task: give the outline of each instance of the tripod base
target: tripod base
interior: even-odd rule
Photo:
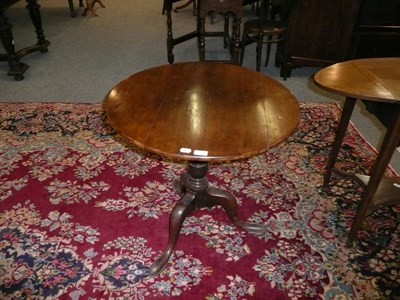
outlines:
[[[155,276],[160,273],[167,263],[172,253],[176,243],[183,223],[187,215],[198,208],[206,207],[210,208],[219,205],[223,207],[234,225],[251,233],[261,234],[267,231],[267,226],[259,224],[246,223],[238,219],[237,210],[238,206],[235,197],[231,194],[224,190],[209,186],[206,176],[208,168],[208,164],[204,162],[192,162],[188,164],[187,172],[183,173],[180,178],[174,181],[174,188],[182,196],[171,212],[169,223],[169,237],[167,246],[162,254],[150,267],[149,272],[149,276]]]

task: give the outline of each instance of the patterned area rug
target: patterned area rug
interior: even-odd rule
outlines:
[[[248,221],[267,224],[269,232],[258,236],[234,228],[224,211],[218,207],[196,211],[186,219],[172,257],[161,274],[153,278],[146,277],[147,268],[163,251],[167,241],[169,213],[179,197],[172,188],[171,181],[185,170],[185,164],[166,160],[126,144],[105,122],[105,116],[101,104],[13,104],[1,103],[0,108],[1,129],[0,150],[0,299],[286,299],[385,299],[399,295],[396,289],[400,284],[400,207],[385,208],[374,213],[365,221],[357,242],[351,247],[346,247],[346,240],[360,197],[360,187],[347,178],[334,177],[328,194],[321,191],[322,176],[341,110],[334,104],[301,103],[301,123],[295,133],[285,142],[262,155],[240,161],[209,165],[209,180],[212,185],[225,189],[237,197],[240,217]],[[368,174],[376,153],[355,128],[350,127],[338,162],[342,169]],[[394,172],[389,169],[386,175],[393,176]]]

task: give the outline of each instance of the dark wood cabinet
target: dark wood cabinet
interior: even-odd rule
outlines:
[[[353,34],[352,44],[349,55],[354,58],[373,57],[377,57],[400,56],[400,0],[363,0],[361,4],[355,28]]]
[[[354,58],[381,57],[400,56],[400,0],[364,0],[361,5],[355,29],[353,33],[353,37],[350,52],[350,56]],[[393,122],[395,115],[400,108],[399,104],[378,103],[374,102],[364,101],[368,111],[376,116],[385,127],[389,127]]]
[[[400,0],[293,0],[287,21],[288,25],[286,40],[284,47],[278,49],[279,55],[276,57],[284,57],[281,63],[281,76],[285,78],[290,77],[292,69],[304,66],[311,66],[324,67],[345,60],[359,58],[400,56]],[[376,115],[379,120],[387,127],[393,122],[394,114],[400,109],[398,104],[373,103],[368,101],[364,101],[368,111]]]
[[[326,66],[336,62],[345,60],[347,56],[360,5],[360,0],[298,0],[294,4],[289,15],[287,33],[284,52],[284,58],[281,68],[281,77],[290,77],[291,69],[302,66]]]
[[[296,0],[290,10],[287,33],[284,49],[280,49],[284,58],[281,64],[281,76],[285,78],[290,76],[292,69],[303,66],[314,66],[323,67],[338,62],[353,58],[387,56],[400,56],[400,0]]]

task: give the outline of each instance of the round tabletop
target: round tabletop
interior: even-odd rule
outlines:
[[[105,109],[110,125],[121,135],[143,149],[173,159],[181,159],[193,161],[224,161],[244,158],[259,154],[286,139],[294,130],[299,122],[300,110],[297,100],[289,90],[277,81],[258,72],[231,64],[194,62],[164,65],[139,72],[118,83],[107,95],[105,101]]]
[[[369,58],[352,60],[334,64],[321,70],[314,75],[314,81],[319,87],[339,95],[366,100],[385,102],[392,102],[400,100],[400,57],[395,58]]]

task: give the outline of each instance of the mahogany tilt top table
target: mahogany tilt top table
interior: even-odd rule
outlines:
[[[217,63],[198,63],[192,62],[167,65],[152,68],[135,74],[117,84],[105,98],[105,107],[108,119],[112,127],[121,135],[143,149],[173,159],[189,161],[187,171],[174,181],[175,190],[182,196],[172,211],[170,216],[168,245],[159,259],[150,267],[149,275],[154,276],[162,270],[171,255],[179,234],[184,219],[190,212],[199,207],[221,205],[235,225],[250,232],[263,232],[267,229],[261,224],[248,224],[238,219],[236,198],[225,191],[209,186],[206,176],[209,162],[241,159],[262,153],[286,139],[293,131],[299,122],[300,110],[296,99],[289,90],[278,82],[260,73],[234,65]]]
[[[392,123],[388,128],[370,176],[356,174],[353,178],[365,187],[349,236],[349,242],[355,238],[365,216],[379,206],[400,203],[400,178],[388,178],[383,180],[385,171],[400,140],[400,58],[371,58],[354,60],[338,63],[323,69],[315,74],[314,79],[315,83],[322,88],[336,94],[346,97],[340,122],[335,141],[327,164],[323,187],[327,187],[333,171],[337,171],[334,167],[349,121],[357,99],[372,101],[393,103],[396,111]]]

